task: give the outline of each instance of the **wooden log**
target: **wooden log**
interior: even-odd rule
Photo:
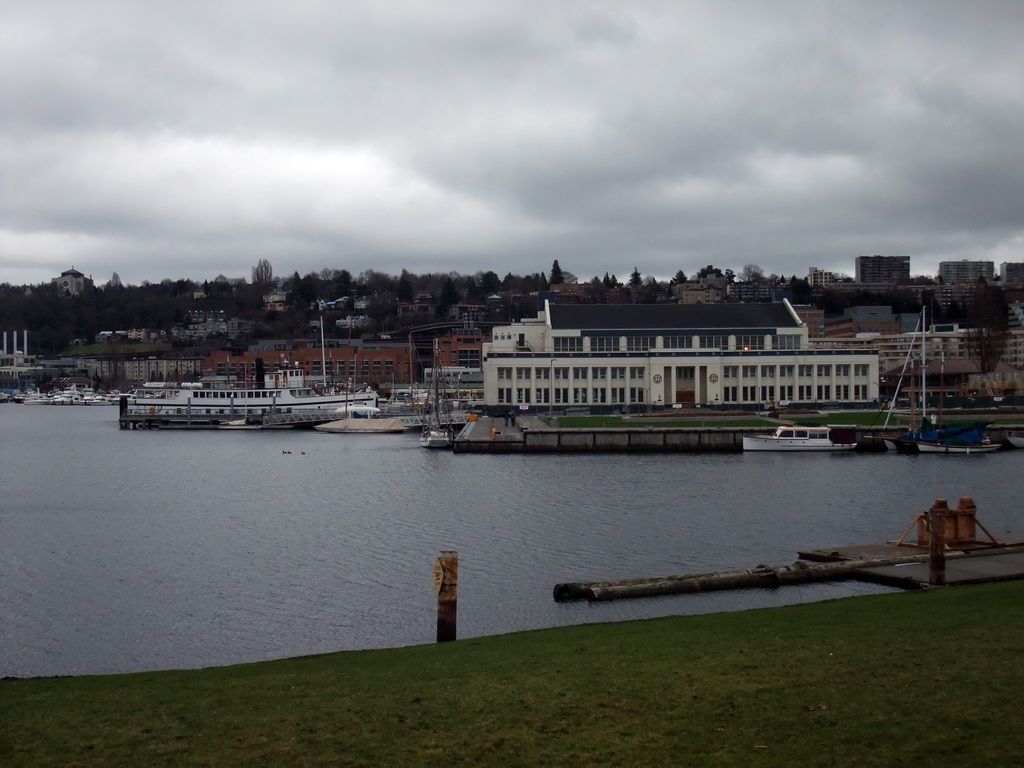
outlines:
[[[771,567],[763,564],[751,569],[605,581],[559,583],[554,586],[553,597],[558,602],[578,600],[599,601],[741,588],[774,587],[789,584],[842,579],[848,577],[855,571],[870,567],[896,565],[928,561],[929,554],[917,554],[891,557],[838,561],[826,563],[812,563],[797,561],[790,565]],[[946,553],[946,557],[963,557],[965,552]]]
[[[445,642],[455,640],[457,636],[457,594],[458,572],[458,552],[449,550],[442,550],[436,560],[433,575],[435,587],[438,594],[437,625],[436,642]]]

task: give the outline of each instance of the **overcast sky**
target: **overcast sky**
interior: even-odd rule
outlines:
[[[427,272],[548,273],[554,259],[582,280],[610,273],[625,281],[634,268],[661,279],[710,264],[737,271],[756,263],[767,273],[805,276],[811,266],[853,275],[856,255],[909,254],[912,274],[933,274],[946,259],[1024,260],[1024,3],[1018,0],[794,2],[534,0],[209,1],[0,0],[0,283],[44,283],[72,266],[104,283],[116,272],[124,282],[250,277],[253,264],[266,257],[278,276],[330,269]]]

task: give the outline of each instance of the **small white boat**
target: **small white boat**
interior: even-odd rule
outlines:
[[[1002,446],[998,443],[993,443],[989,442],[970,444],[961,444],[937,442],[919,441],[915,444],[918,452],[923,453],[965,454],[993,452]]]
[[[854,426],[816,426],[785,425],[778,427],[771,435],[743,435],[743,451],[824,451],[851,450],[857,447],[856,431]]]
[[[1015,434],[1007,435],[1007,439],[1011,446],[1017,448],[1024,449],[1024,434],[1019,435]]]
[[[419,439],[421,447],[433,449],[441,449],[450,448],[452,444],[452,438],[450,430],[442,428],[437,428],[425,427],[421,433]]]

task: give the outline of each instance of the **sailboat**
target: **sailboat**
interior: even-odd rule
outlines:
[[[942,426],[941,391],[938,423],[933,423],[927,414],[926,359],[924,312],[922,307],[921,328],[920,365],[921,375],[921,420],[916,429],[911,425],[911,429],[891,441],[898,452],[905,453],[981,453],[994,451],[1000,448],[1000,444],[991,442],[985,433],[990,422],[976,422],[946,426]],[[942,368],[940,363],[940,378]]]
[[[433,389],[429,417],[422,429],[419,439],[420,447],[434,449],[445,449],[451,447],[453,440],[453,430],[450,421],[442,421],[442,413],[444,402],[444,390],[442,383],[443,372],[439,362],[439,356],[436,339],[434,345],[434,358],[432,371],[433,381]]]

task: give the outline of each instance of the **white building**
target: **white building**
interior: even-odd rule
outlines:
[[[878,356],[876,350],[809,349],[807,329],[788,302],[769,304],[556,305],[548,302],[536,318],[494,328],[491,341],[483,344],[484,394],[486,406],[548,409],[583,408],[597,412],[671,407],[720,406],[755,408],[787,402],[795,406],[850,405],[872,403],[878,396]]]

